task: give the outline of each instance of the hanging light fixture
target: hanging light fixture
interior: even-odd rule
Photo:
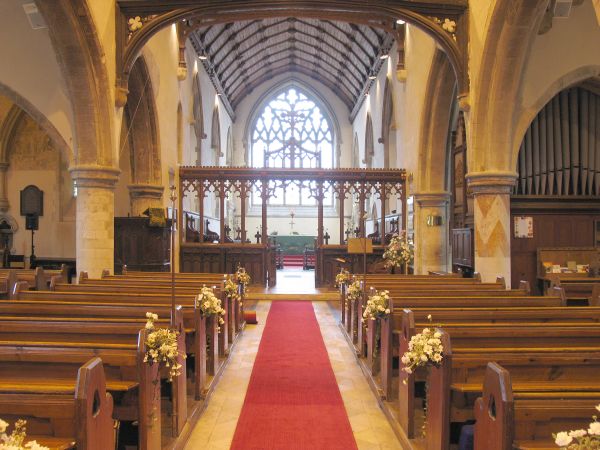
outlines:
[[[389,56],[388,50],[384,49],[383,48],[380,52],[379,57],[381,60],[384,60],[388,58]]]
[[[406,23],[403,19],[399,19],[395,22],[399,25],[404,25]]]
[[[376,73],[374,71],[370,71],[368,77],[369,80],[375,80],[377,77]]]
[[[208,56],[204,48],[203,47],[199,55],[198,56],[199,59],[203,61],[208,59]]]

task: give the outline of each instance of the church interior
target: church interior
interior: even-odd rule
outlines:
[[[374,0],[370,1],[204,0],[2,0],[0,8],[0,449],[105,450],[216,449],[409,449],[419,450],[600,449],[600,168],[600,0]]]

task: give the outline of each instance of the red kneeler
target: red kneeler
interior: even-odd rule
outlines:
[[[247,324],[256,324],[258,323],[255,311],[244,311],[244,319]]]

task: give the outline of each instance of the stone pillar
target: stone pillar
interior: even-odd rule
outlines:
[[[9,167],[9,163],[5,162],[1,162],[0,165],[0,212],[7,212],[9,208],[6,173]]]
[[[132,216],[141,216],[143,211],[150,207],[155,208],[162,208],[163,206],[162,200],[164,187],[160,185],[134,184],[127,186],[130,192],[131,206],[131,210]]]
[[[415,245],[414,266],[415,274],[426,274],[430,271],[449,271],[450,264],[449,227],[449,210],[450,194],[446,192],[423,192],[414,194],[415,216]]]
[[[494,282],[497,276],[504,276],[508,287],[511,282],[510,225],[510,195],[516,179],[516,174],[512,172],[496,171],[488,171],[467,174],[466,178],[474,197],[474,242],[475,270],[480,273],[484,282]]]
[[[114,186],[118,179],[119,170],[111,167],[88,165],[69,168],[71,175],[77,186],[76,213],[76,259],[78,272],[87,271],[91,278],[100,278],[103,269],[107,269],[112,273],[114,269]]]

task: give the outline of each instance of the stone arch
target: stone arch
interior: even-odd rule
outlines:
[[[455,34],[446,31],[439,23],[439,18],[429,17],[431,13],[420,13],[398,5],[392,5],[388,2],[356,2],[352,3],[336,0],[324,1],[319,4],[319,12],[298,2],[284,8],[277,0],[272,0],[255,4],[251,2],[246,5],[223,2],[217,10],[210,1],[197,2],[194,6],[167,10],[154,16],[150,16],[141,29],[128,38],[127,19],[138,12],[134,10],[119,11],[117,28],[121,34],[119,40],[123,47],[117,49],[117,82],[121,91],[126,92],[128,73],[144,45],[157,33],[166,27],[192,18],[193,25],[190,30],[208,23],[214,24],[226,21],[279,17],[316,17],[380,27],[394,33],[396,21],[401,19],[417,27],[432,37],[447,54],[460,82],[460,92],[464,94],[468,91],[468,62],[466,50],[468,23],[466,19],[466,7],[458,8],[453,17],[459,33]]]
[[[371,168],[373,163],[373,159],[375,151],[374,148],[374,141],[372,120],[370,114],[367,114],[365,130],[365,150],[363,162],[367,168]]]
[[[219,159],[222,155],[221,148],[221,142],[220,123],[218,103],[213,110],[211,126],[211,148],[213,152],[213,165],[219,165]]]
[[[148,207],[160,206],[163,192],[161,169],[160,142],[159,137],[158,120],[151,78],[144,58],[140,57],[136,61],[130,77],[130,93],[124,109],[124,115],[123,126],[127,127],[124,138],[127,139],[131,152],[131,183],[128,187],[130,191],[132,214],[137,216]],[[123,148],[123,142],[119,148]]]
[[[436,50],[429,75],[426,91],[425,102],[421,117],[420,146],[417,185],[417,192],[445,192],[448,135],[450,130],[451,110],[455,95],[456,80],[449,62],[443,51]]]
[[[484,44],[483,55],[477,80],[474,84],[476,95],[473,99],[472,109],[468,119],[468,136],[470,140],[468,147],[469,168],[472,173],[493,171],[503,177],[514,178],[511,147],[514,134],[515,110],[522,77],[514,75],[522,73],[533,42],[547,6],[548,0],[534,0],[523,2],[512,0],[498,0],[493,7],[489,21],[489,25]]]
[[[44,130],[51,140],[53,144],[60,152],[65,161],[71,162],[73,158],[73,153],[71,148],[60,133],[44,114],[37,109],[34,105],[22,96],[4,84],[0,83],[0,95],[3,95],[13,102],[15,105],[27,114]]]
[[[390,168],[396,161],[396,145],[395,135],[393,131],[394,112],[393,107],[393,88],[389,76],[386,80],[384,89],[382,111],[382,119],[380,143],[383,143],[384,147],[384,168]]]
[[[87,3],[58,0],[53,2],[39,1],[37,5],[47,25],[50,38],[69,94],[73,112],[75,139],[73,162],[75,170],[78,166],[87,171],[86,176],[92,176],[88,166],[95,166],[92,172],[95,176],[99,176],[112,185],[116,178],[118,171],[114,168],[115,160],[112,128],[113,108],[107,93],[111,91],[105,62],[106,56],[103,51],[93,18]],[[99,166],[113,169],[101,174],[97,171]]]
[[[196,153],[196,165],[202,165],[201,141],[206,138],[204,126],[204,120],[202,96],[198,79],[198,74],[196,74],[193,79],[192,92],[193,99],[192,104],[193,128],[196,141],[196,145],[195,149]]]
[[[512,153],[513,168],[516,172],[519,149],[524,136],[527,129],[533,120],[545,105],[555,96],[562,91],[570,87],[588,80],[600,83],[600,65],[593,65],[580,67],[563,75],[554,81],[535,101],[531,106],[523,110],[519,116],[515,129],[514,137],[512,145]]]

